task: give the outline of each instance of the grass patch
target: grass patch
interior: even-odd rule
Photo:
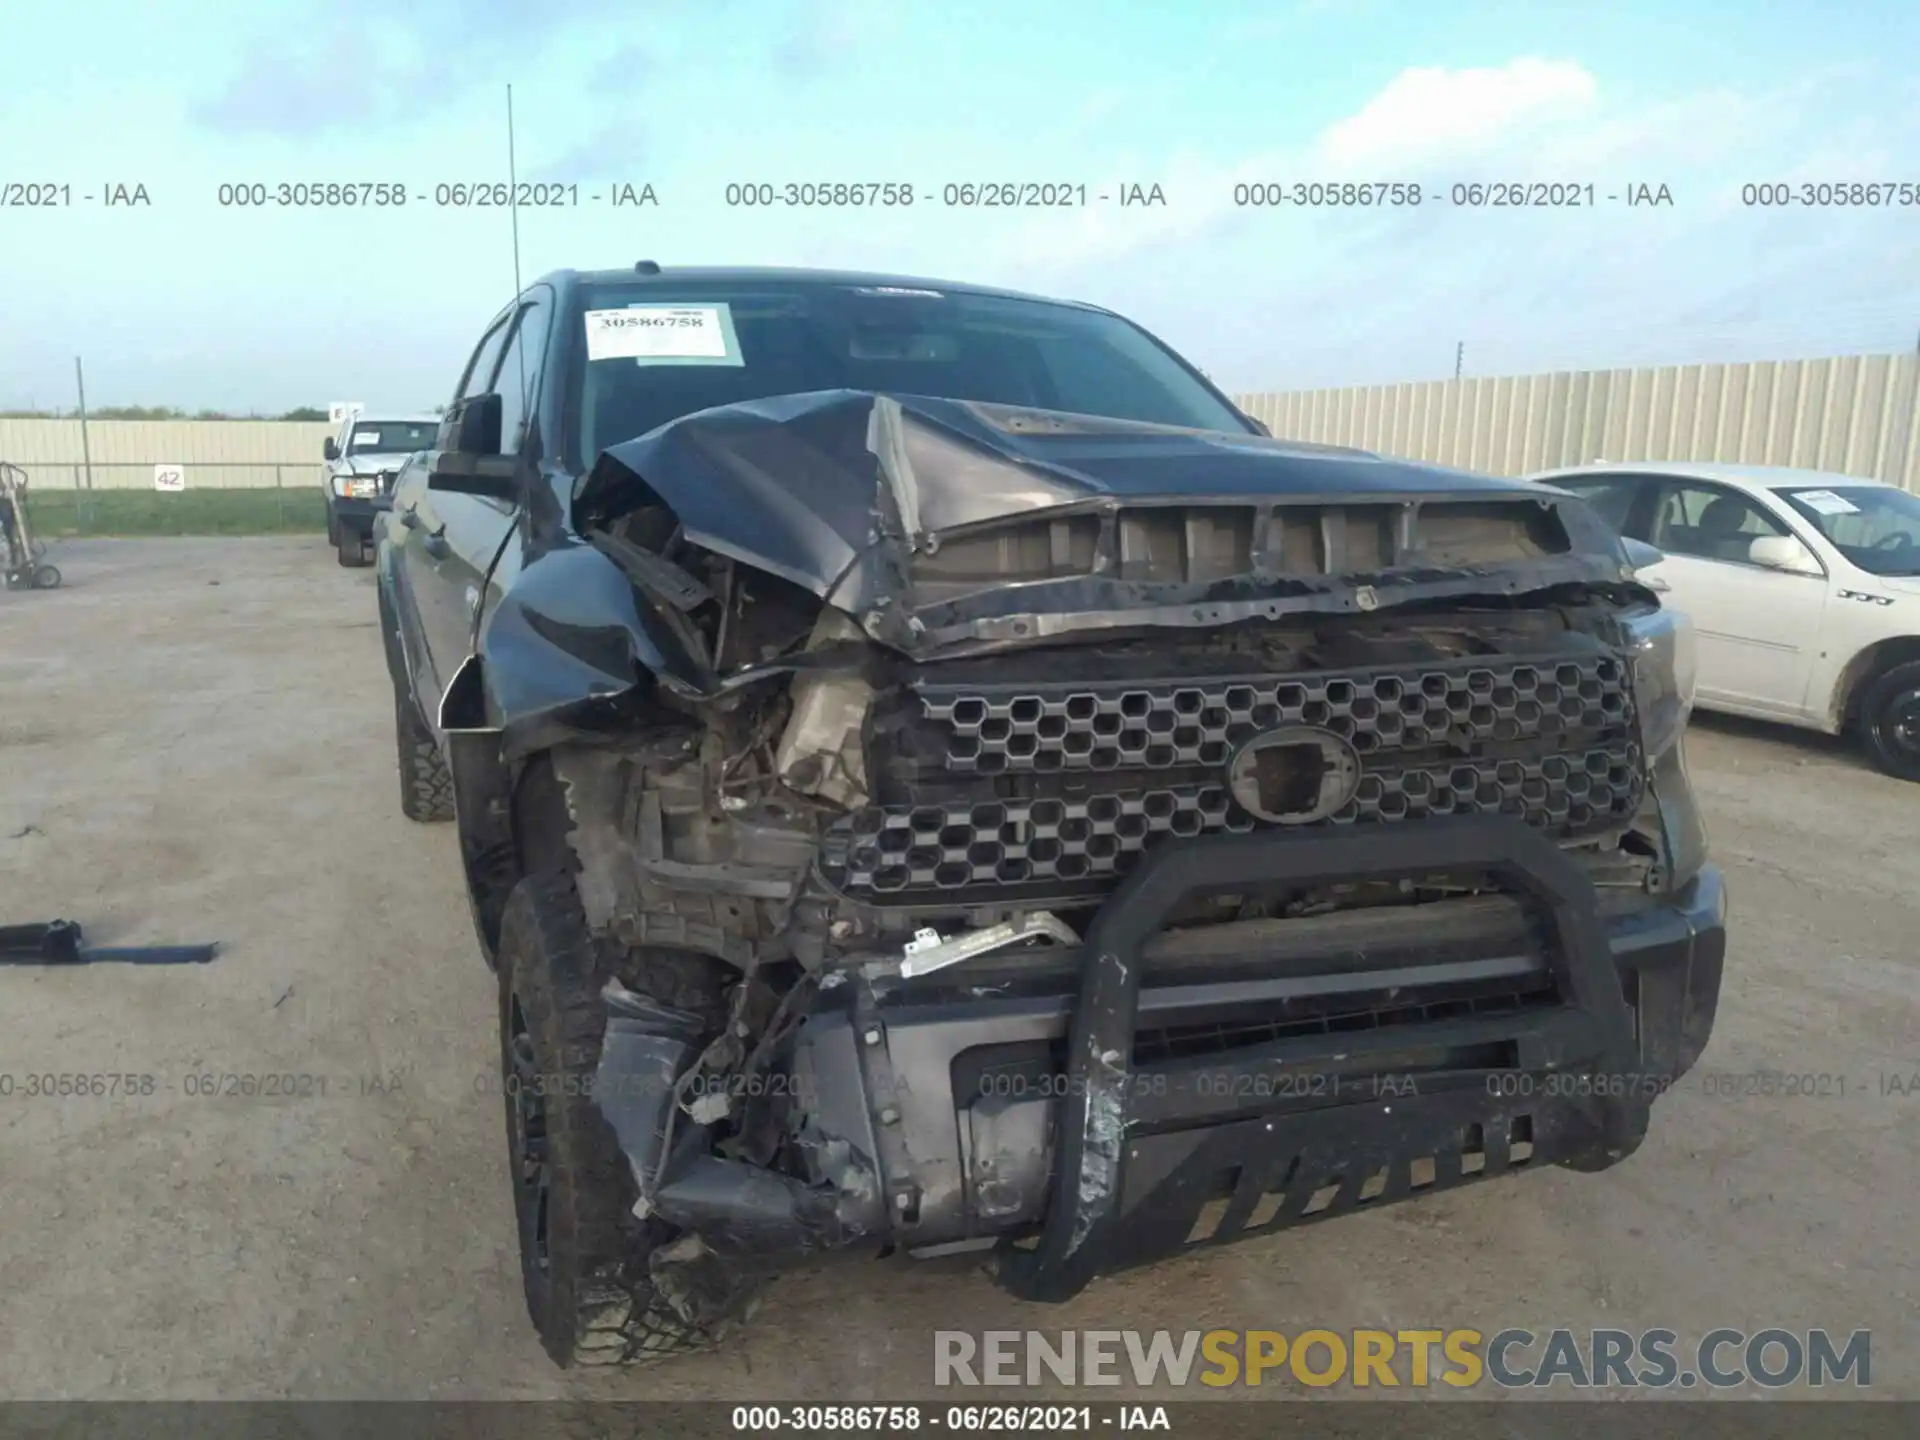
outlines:
[[[325,532],[325,503],[317,486],[293,488],[202,489],[172,493],[132,490],[93,490],[29,491],[26,497],[27,515],[37,537],[49,540],[65,536],[259,535]]]

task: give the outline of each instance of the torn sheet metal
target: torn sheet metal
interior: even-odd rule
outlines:
[[[608,1016],[592,1093],[597,1107],[610,1125],[632,1171],[640,1198],[635,1210],[642,1215],[650,1209],[656,1181],[671,1134],[676,1081],[701,1050],[702,1023],[699,1017],[646,999],[613,980],[603,990]]]

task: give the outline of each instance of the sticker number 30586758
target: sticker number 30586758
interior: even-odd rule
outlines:
[[[727,306],[719,305],[686,306],[672,305],[644,305],[617,309],[591,310],[584,313],[589,361],[626,358],[646,363],[740,364]]]

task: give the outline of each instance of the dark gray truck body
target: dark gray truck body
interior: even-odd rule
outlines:
[[[381,547],[381,596],[396,684],[447,751],[477,930],[490,955],[524,844],[514,835],[515,785],[538,759],[566,794],[569,861],[586,923],[610,945],[695,952],[734,974],[739,1034],[705,1035],[645,997],[610,990],[594,1093],[633,1170],[637,1211],[695,1238],[654,1266],[695,1265],[702,1282],[670,1285],[692,1319],[723,1316],[755,1278],[816,1253],[997,1251],[1008,1287],[1033,1299],[1065,1299],[1102,1272],[1548,1163],[1604,1169],[1638,1147],[1654,1101],[1706,1045],[1720,988],[1726,903],[1685,780],[1675,621],[1634,580],[1618,539],[1580,500],[1539,486],[1273,439],[937,398],[843,390],[776,396],[700,411],[587,458],[536,437],[567,432],[573,276],[535,286],[552,313],[515,457],[460,452],[461,396],[407,506],[422,512]],[[416,553],[421,533],[454,542],[452,559]]]

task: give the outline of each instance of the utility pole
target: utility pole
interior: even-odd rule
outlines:
[[[1464,353],[1464,340],[1457,341],[1454,380],[1461,378]]]
[[[91,469],[87,411],[84,390],[84,381],[81,358],[76,355],[75,360],[79,415],[86,481],[86,488],[90,491],[93,487],[93,479]]]

